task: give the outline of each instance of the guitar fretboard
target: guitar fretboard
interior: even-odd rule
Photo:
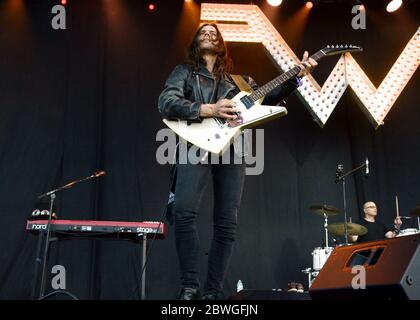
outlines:
[[[297,66],[282,74],[266,84],[248,96],[248,98],[255,102],[269,93],[275,89],[282,84],[295,77],[298,75],[301,69]],[[319,61],[323,57],[325,56],[324,52],[321,50],[311,56],[315,61]]]

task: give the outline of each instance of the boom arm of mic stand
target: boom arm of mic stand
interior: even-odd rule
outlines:
[[[346,177],[349,175],[366,166],[366,163],[363,163],[363,164],[351,170],[350,171],[339,176],[337,178],[338,181],[342,181],[343,191],[343,195],[344,215],[344,220],[345,218],[344,224],[344,228],[345,244],[348,245],[348,237],[347,218],[346,198],[345,180],[345,176]]]
[[[81,181],[74,181],[56,189],[50,191],[39,196],[38,195],[38,199],[43,199],[41,198],[47,197],[58,192],[62,190],[71,188],[74,185]]]
[[[105,174],[105,171],[100,171],[102,172],[97,173],[82,179],[72,181],[63,186],[56,189],[50,191],[39,196],[38,195],[38,199],[40,199],[51,195],[65,189],[68,189],[79,183],[93,178],[98,177]]]
[[[350,171],[339,176],[338,179],[338,180],[342,181],[341,180],[344,178],[362,168],[366,166],[366,163],[363,163],[363,164],[351,170]]]

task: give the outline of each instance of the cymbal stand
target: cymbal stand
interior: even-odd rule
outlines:
[[[324,211],[323,216],[324,214],[324,221],[325,237],[325,247],[327,248],[329,247],[328,242],[328,216]]]
[[[312,284],[312,269],[310,268],[308,268],[300,271],[303,273],[304,273],[308,275],[308,288],[310,288]]]

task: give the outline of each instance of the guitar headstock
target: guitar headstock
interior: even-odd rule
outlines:
[[[348,52],[360,52],[364,50],[359,46],[349,45],[331,45],[333,46],[328,46],[324,48],[321,50],[324,54],[328,56],[345,53]]]

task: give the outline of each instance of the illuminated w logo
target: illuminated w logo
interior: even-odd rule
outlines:
[[[375,87],[361,68],[349,53],[342,55],[322,88],[310,74],[303,79],[303,85],[298,90],[310,112],[321,127],[325,124],[344,92],[348,85],[352,88],[362,109],[376,128],[383,123],[384,119],[394,104],[396,100],[420,64],[420,27],[409,42],[378,88]],[[201,20],[233,22],[233,23],[222,23],[218,24],[225,40],[235,42],[249,42],[262,43],[282,71],[286,71],[294,67],[300,61],[260,9],[255,5],[235,5],[202,3],[201,8]]]

